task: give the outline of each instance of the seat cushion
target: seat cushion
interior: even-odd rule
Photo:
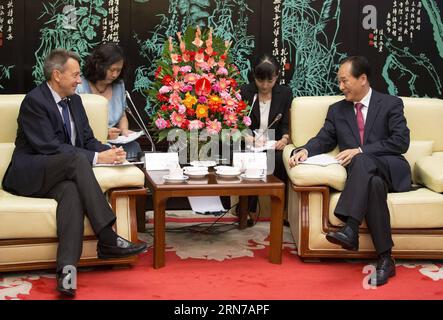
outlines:
[[[416,171],[417,183],[423,184],[423,185],[432,190],[439,193],[443,192],[443,157],[438,155],[436,156],[433,155],[419,159],[416,163]]]
[[[56,227],[56,210],[57,202],[52,199],[33,198],[17,196],[11,194],[3,190],[0,190],[0,239],[46,238],[57,238]],[[85,235],[95,235],[87,218],[85,218]]]
[[[411,229],[424,228],[443,228],[443,194],[437,193],[425,188],[421,188],[414,191],[399,193],[388,193],[388,207],[390,214],[391,224],[392,228],[404,229],[413,228]],[[331,194],[329,210],[329,220],[332,225],[339,226],[343,224],[333,213],[340,195],[339,191]],[[366,227],[365,221],[361,227]]]

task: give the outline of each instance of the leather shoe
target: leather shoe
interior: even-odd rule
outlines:
[[[389,254],[388,256],[380,257],[378,260],[376,269],[376,273],[375,277],[371,277],[368,282],[370,285],[375,286],[381,286],[387,283],[390,277],[394,277],[396,273],[395,262],[395,261]]]
[[[359,245],[359,237],[358,233],[355,233],[349,226],[345,225],[345,226],[335,232],[329,232],[326,236],[326,238],[329,242],[340,245],[345,249],[353,251],[358,251]]]
[[[116,244],[112,245],[104,244],[99,241],[97,244],[97,252],[98,258],[102,259],[119,258],[126,257],[134,255],[141,253],[146,250],[147,246],[146,243],[133,243],[121,237],[117,237]]]
[[[71,287],[67,285],[72,283],[72,273],[66,273],[58,274],[57,272],[56,279],[57,283],[56,290],[62,295],[68,297],[74,297],[76,293],[76,289],[75,289]]]

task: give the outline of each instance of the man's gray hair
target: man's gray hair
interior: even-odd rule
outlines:
[[[58,70],[62,72],[64,71],[64,66],[69,58],[75,59],[80,65],[80,57],[74,52],[59,48],[57,48],[50,52],[46,58],[45,57],[44,65],[43,69],[45,77],[47,81],[51,79],[53,70]]]

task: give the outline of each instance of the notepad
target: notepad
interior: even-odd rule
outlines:
[[[134,132],[128,135],[129,136],[119,135],[117,139],[109,140],[108,141],[109,143],[118,144],[126,144],[136,140],[137,139],[142,135],[144,134],[143,131],[138,131],[140,132]]]
[[[132,162],[126,161],[122,163],[112,164],[106,164],[108,163],[100,164],[94,164],[93,167],[119,167],[123,166],[138,165],[143,164],[145,163],[141,161],[137,162]]]
[[[322,154],[310,157],[309,157],[304,161],[303,162],[299,162],[299,164],[314,165],[323,166],[327,166],[333,164],[340,164],[340,162],[334,157],[327,154]]]

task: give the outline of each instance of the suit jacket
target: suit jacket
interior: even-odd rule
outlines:
[[[282,114],[282,118],[271,126],[270,129],[275,129],[275,139],[280,140],[284,134],[289,134],[289,111],[293,98],[292,93],[290,88],[286,86],[276,84],[273,88],[272,93],[272,98],[268,120],[268,126],[280,112]],[[252,108],[250,116],[251,118],[251,124],[250,129],[253,130],[259,129],[260,125],[260,110],[258,96],[258,90],[254,82],[241,87],[241,93],[242,99],[248,101],[249,105],[253,103],[255,93],[257,94],[257,98]]]
[[[409,164],[402,155],[408,150],[410,141],[410,132],[407,125],[403,110],[404,108],[402,100],[396,97],[372,90],[364,131],[364,140],[362,145],[360,141],[357,122],[353,103],[345,100],[340,101],[330,106],[327,115],[324,125],[315,137],[309,140],[307,144],[302,147],[308,150],[309,156],[313,156],[319,154],[332,151],[338,143],[340,151],[348,149],[361,147],[363,153],[371,154],[378,157],[382,157],[388,164],[390,172],[393,189],[398,192],[407,191],[411,189],[411,172]]]
[[[109,146],[100,143],[94,136],[83,105],[80,96],[74,95],[70,97],[70,110],[76,129],[76,141],[74,147],[69,141],[65,132],[61,115],[47,83],[43,83],[27,94],[21,104],[17,121],[18,127],[13,157],[3,180],[3,188],[13,193],[27,196],[36,192],[42,187],[44,179],[45,163],[48,156],[63,153],[71,153],[82,152],[92,163],[95,152],[99,152],[109,149]]]

